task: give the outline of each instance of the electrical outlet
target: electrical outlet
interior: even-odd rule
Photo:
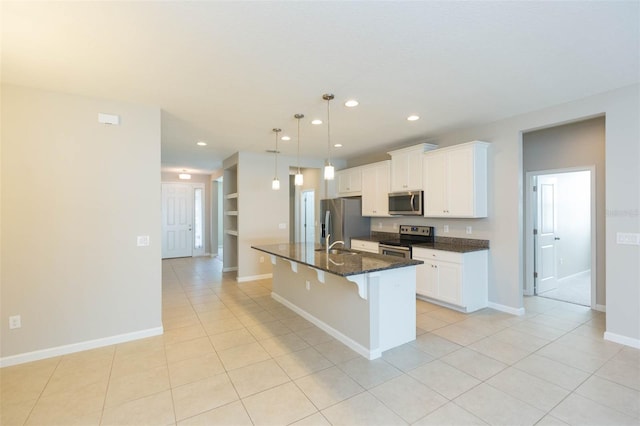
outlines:
[[[378,228],[381,229],[382,229],[382,222],[378,222]]]
[[[309,290],[310,290],[310,281],[307,280],[306,283],[306,289]]]
[[[9,327],[10,329],[14,329],[21,328],[21,317],[20,315],[16,315],[14,316],[10,316],[9,319]]]
[[[623,233],[620,232],[616,233],[616,243],[618,244],[629,245],[640,245],[640,233]]]
[[[449,227],[448,225],[444,225],[443,228],[443,232],[445,233],[449,233]]]
[[[137,236],[137,246],[149,246],[150,242],[150,237],[148,236]]]
[[[393,229],[398,229],[398,225],[397,223],[393,223],[392,225]]]
[[[264,260],[264,256],[260,256],[259,261],[261,262],[259,263],[264,263],[265,259]]]
[[[472,226],[467,226],[466,229],[466,234],[472,234]]]

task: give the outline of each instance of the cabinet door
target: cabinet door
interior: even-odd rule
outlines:
[[[376,169],[376,195],[375,216],[389,216],[388,209],[388,194],[390,191],[390,164],[387,162]]]
[[[407,179],[408,157],[406,154],[397,154],[392,157],[391,170],[391,192],[407,191],[409,189]]]
[[[427,297],[438,298],[438,279],[437,270],[434,264],[430,259],[415,254],[411,257],[414,259],[423,261],[424,263],[416,266],[416,293]]]
[[[346,193],[350,192],[350,180],[349,171],[346,170],[342,171],[336,172],[336,176],[338,181],[338,192],[341,193]]]
[[[462,296],[461,289],[462,285],[461,278],[461,267],[459,264],[444,262],[434,262],[437,271],[438,279],[438,299],[457,305],[462,306]]]
[[[376,168],[371,167],[362,170],[362,216],[376,216],[376,211],[378,196],[377,191],[377,172]]]
[[[430,269],[429,264],[428,266],[426,262],[416,266],[416,293],[420,295],[429,296],[427,293],[427,285],[429,270]],[[419,260],[424,260],[418,258],[414,256],[413,258]]]
[[[447,215],[447,181],[446,176],[447,172],[447,158],[446,154],[433,152],[424,155],[424,216],[429,217],[439,217]]]
[[[454,150],[448,153],[448,161],[446,174],[448,182],[448,205],[447,209],[449,214],[455,217],[471,217],[475,215],[474,208],[475,199],[474,188],[474,157],[473,147],[468,147],[463,149]]]
[[[383,164],[369,167],[362,169],[362,216],[388,216],[389,172],[389,162]]]
[[[359,168],[354,169],[347,169],[336,172],[337,186],[339,195],[360,195],[355,193],[360,193],[362,189],[362,175],[361,177],[362,170]]]

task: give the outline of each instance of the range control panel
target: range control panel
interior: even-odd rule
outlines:
[[[434,227],[428,226],[422,226],[400,225],[400,235],[402,236],[406,235],[409,236],[418,236],[429,237],[434,235]]]

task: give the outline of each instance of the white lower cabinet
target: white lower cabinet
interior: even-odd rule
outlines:
[[[371,253],[379,253],[379,246],[378,242],[353,239],[351,241],[351,249],[358,250]]]
[[[417,266],[416,291],[417,295],[434,302],[466,312],[472,312],[487,306],[488,300],[488,250],[461,253],[415,247],[412,250],[412,259],[421,260],[425,263]]]

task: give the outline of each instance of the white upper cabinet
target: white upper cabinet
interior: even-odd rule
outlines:
[[[388,196],[390,185],[390,160],[364,166],[362,170],[362,216],[389,216],[388,209]]]
[[[362,167],[353,167],[355,168],[344,169],[336,172],[336,177],[338,184],[338,196],[358,196],[362,194]]]
[[[474,141],[424,153],[424,217],[443,217],[478,218],[487,216],[487,157],[488,143],[479,141]]]
[[[423,190],[423,162],[422,158],[425,151],[437,148],[436,145],[423,143],[418,145],[388,152],[391,157],[391,181],[390,192],[397,192],[419,190]]]

